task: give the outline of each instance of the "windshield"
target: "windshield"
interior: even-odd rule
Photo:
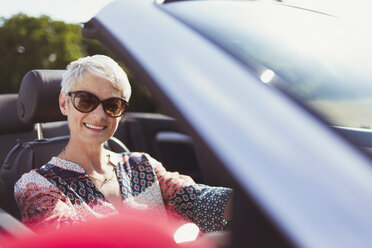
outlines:
[[[372,36],[371,28],[359,24],[314,12],[282,5],[246,1],[213,1],[189,2],[167,4],[165,8],[173,14],[196,29],[251,67],[256,63],[263,65],[273,71],[282,80],[274,80],[270,83],[293,94],[305,104],[320,114],[333,125],[338,126],[362,128],[372,128]]]

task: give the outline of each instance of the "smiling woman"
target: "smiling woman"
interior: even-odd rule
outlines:
[[[101,55],[96,55],[79,59],[70,64],[63,76],[61,92],[59,96],[59,106],[63,115],[67,116],[70,137],[67,145],[60,153],[39,169],[33,170],[23,175],[15,187],[15,197],[21,211],[23,221],[32,227],[53,228],[68,224],[85,221],[92,217],[98,217],[111,214],[116,214],[124,208],[132,208],[147,209],[164,216],[168,210],[198,224],[201,229],[207,232],[222,230],[227,224],[227,220],[230,216],[229,210],[231,189],[220,187],[211,187],[195,183],[190,177],[166,171],[162,164],[145,153],[114,153],[104,148],[104,143],[112,137],[124,113],[131,94],[131,87],[124,71],[111,58]]]

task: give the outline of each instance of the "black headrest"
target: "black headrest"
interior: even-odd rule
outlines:
[[[59,106],[59,99],[60,87],[64,70],[32,70],[25,75],[22,81],[19,92],[17,110],[18,116],[24,123],[40,123],[60,121],[67,119],[60,111]]]
[[[33,130],[34,126],[33,124],[28,124],[24,123],[18,118],[17,113],[17,94],[2,94],[4,95],[0,95],[0,117],[1,115],[2,119],[0,122],[0,134],[4,134],[16,132],[25,132]]]

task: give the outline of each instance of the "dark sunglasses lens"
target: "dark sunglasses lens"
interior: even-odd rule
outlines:
[[[93,95],[87,92],[77,92],[75,95],[74,100],[74,104],[77,109],[82,112],[89,112],[95,109],[99,103],[96,97]]]
[[[119,98],[111,98],[104,101],[104,108],[107,114],[112,117],[118,117],[123,115],[126,109],[126,105],[127,106],[125,101]]]

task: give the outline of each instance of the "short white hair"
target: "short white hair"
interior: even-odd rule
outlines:
[[[129,101],[131,94],[131,87],[127,76],[123,69],[114,60],[107,56],[103,55],[95,55],[82,58],[72,62],[67,66],[67,69],[63,76],[61,84],[61,92],[65,94],[71,91],[75,84],[83,81],[84,73],[89,73],[107,80],[111,83],[114,88],[122,92],[122,97]]]

